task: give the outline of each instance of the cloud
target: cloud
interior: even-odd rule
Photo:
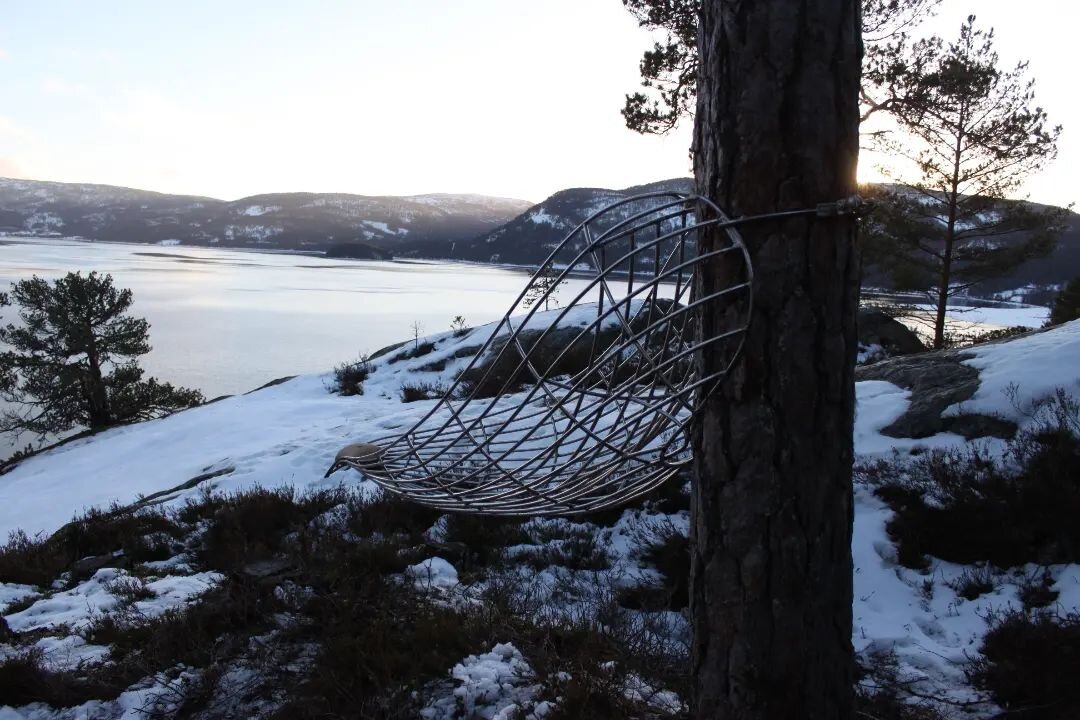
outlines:
[[[7,60],[10,57],[8,52],[2,47],[0,47],[0,62]]]
[[[42,82],[41,87],[44,94],[54,97],[86,99],[90,100],[94,99],[94,95],[93,91],[89,85],[78,83],[72,83],[62,78],[56,77],[47,77]]]
[[[13,120],[7,116],[0,115],[0,142],[5,141],[9,142],[29,140],[33,134],[19,125]]]
[[[21,177],[21,172],[14,159],[10,157],[0,156],[0,177],[15,178]]]

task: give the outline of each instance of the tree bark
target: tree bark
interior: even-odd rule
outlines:
[[[86,325],[85,334],[88,339],[87,355],[88,371],[83,380],[85,401],[87,409],[88,425],[90,429],[96,430],[105,428],[115,424],[111,411],[105,385],[100,356],[92,324],[88,321]]]
[[[935,319],[933,349],[942,349],[945,345],[945,329],[947,305],[950,292],[951,274],[956,231],[962,151],[963,145],[963,131],[958,129],[953,152],[953,164],[948,197],[948,214],[940,275]],[[961,125],[965,113],[961,111]]]
[[[693,627],[693,717],[700,719],[850,718],[853,687],[851,527],[855,356],[860,267],[852,218],[772,220],[741,227],[754,264],[754,306],[743,352],[721,390],[708,401],[695,431],[695,477],[693,482],[691,608]],[[703,0],[699,30],[699,83],[694,145],[697,190],[734,216],[812,207],[856,192],[861,46],[859,0]],[[701,292],[726,283],[736,270],[726,255],[699,274]],[[722,331],[735,307],[705,317],[703,333]],[[699,359],[706,369],[726,364],[722,349],[704,351]],[[699,240],[705,251],[721,239],[707,231]]]

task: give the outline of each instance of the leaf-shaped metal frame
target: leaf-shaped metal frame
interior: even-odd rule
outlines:
[[[344,448],[332,469],[351,466],[392,493],[440,510],[499,515],[565,515],[598,511],[630,501],[672,478],[691,461],[689,428],[704,400],[719,386],[740,352],[751,314],[753,273],[750,257],[733,221],[706,198],[674,192],[658,192],[624,198],[592,214],[555,247],[446,395],[407,431]],[[705,291],[696,279],[705,266],[723,256],[728,284]],[[562,308],[541,314],[568,277],[586,282]],[[726,362],[706,375],[699,370],[699,351],[714,345]],[[725,328],[704,338],[700,321],[706,312],[725,319]],[[698,239],[702,228],[716,226],[711,248],[700,250]]]

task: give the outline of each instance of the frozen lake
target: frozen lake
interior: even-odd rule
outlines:
[[[36,275],[52,279],[74,270],[112,273],[117,286],[133,289],[133,314],[149,319],[153,351],[141,361],[149,373],[165,380],[201,389],[208,397],[245,392],[280,376],[326,371],[338,363],[412,337],[411,324],[419,321],[425,334],[448,330],[453,316],[463,315],[471,326],[499,318],[521,290],[528,275],[504,269],[431,262],[376,262],[331,260],[315,257],[190,247],[166,247],[57,240],[6,238],[0,249],[0,288],[7,289],[11,281]]]

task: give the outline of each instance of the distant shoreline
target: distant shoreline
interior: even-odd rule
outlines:
[[[531,275],[540,266],[533,264],[498,263],[459,259],[424,257],[393,257],[389,259],[334,257],[327,256],[326,251],[279,248],[258,248],[218,244],[162,244],[158,242],[141,242],[101,240],[77,236],[16,234],[0,230],[0,245],[10,245],[19,240],[30,241],[57,241],[90,244],[116,245],[137,248],[162,248],[158,254],[170,255],[169,249],[192,249],[221,250],[259,254],[310,257],[333,261],[346,261],[352,263],[389,263],[401,265],[449,264],[467,267],[497,269]],[[949,307],[1013,308],[1017,309],[1047,306],[972,296],[950,298]],[[917,292],[894,291],[875,287],[864,287],[861,294],[863,300],[886,299],[908,301],[914,304],[926,303],[926,296]],[[592,273],[585,271],[572,271],[567,274],[568,278],[587,279],[592,277]],[[614,274],[620,278],[625,277],[626,272]]]

